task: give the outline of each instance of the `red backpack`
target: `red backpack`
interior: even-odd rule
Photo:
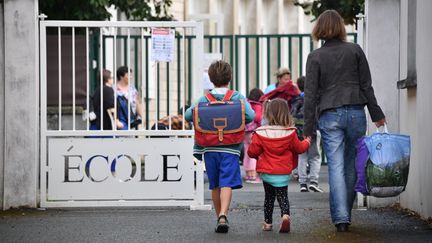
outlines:
[[[193,120],[195,132],[195,139],[197,145],[204,146],[221,146],[242,143],[244,139],[245,127],[245,115],[244,100],[231,100],[234,91],[229,89],[221,101],[218,101],[211,93],[207,93],[206,97],[209,102],[201,102],[197,104],[193,111]]]

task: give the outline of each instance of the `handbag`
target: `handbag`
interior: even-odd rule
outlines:
[[[125,127],[127,127],[128,121],[128,114],[130,110],[129,122],[130,120],[130,128],[138,129],[139,124],[142,122],[137,115],[133,112],[131,106],[128,110],[128,101],[126,97],[122,96],[118,96],[117,99],[117,107],[119,119],[124,125],[125,123]]]

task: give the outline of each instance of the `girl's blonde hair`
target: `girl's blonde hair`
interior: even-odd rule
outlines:
[[[264,110],[265,116],[268,122],[268,125],[277,125],[287,127],[293,126],[294,124],[293,120],[290,113],[288,103],[286,100],[278,98],[274,99],[265,101],[264,106]]]

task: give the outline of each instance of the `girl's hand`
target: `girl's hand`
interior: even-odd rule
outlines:
[[[306,136],[305,139],[306,140],[310,143],[312,141],[312,137],[310,136]]]

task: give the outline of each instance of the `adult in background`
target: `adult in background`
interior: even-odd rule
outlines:
[[[283,85],[291,81],[291,74],[289,68],[284,67],[280,67],[275,74],[277,79],[277,82],[270,85],[264,90],[264,94],[270,93],[270,92]]]
[[[137,128],[141,122],[142,112],[140,98],[139,93],[131,81],[132,75],[132,70],[128,70],[128,67],[122,66],[117,69],[117,86],[116,88],[118,116],[120,121],[123,125],[122,130],[128,130],[128,124],[130,128]],[[130,109],[128,107],[130,103]]]
[[[366,117],[364,109],[365,104],[374,123],[379,127],[385,124],[385,115],[377,103],[372,86],[371,76],[367,60],[364,53],[359,45],[352,43],[346,42],[346,32],[342,17],[334,10],[326,10],[317,19],[312,35],[315,40],[324,40],[325,42],[321,48],[315,50],[309,54],[306,67],[305,98],[305,105],[304,112],[305,118],[304,135],[310,137],[316,134],[317,124],[321,133],[324,149],[328,162],[330,193],[330,209],[332,221],[338,232],[348,231],[348,227],[351,223],[351,213],[356,194],[354,188],[356,179],[355,162],[357,139],[364,135],[366,131]]]
[[[112,123],[113,116],[114,102],[114,91],[112,87],[113,83],[113,79],[110,71],[105,69],[102,72],[102,78],[103,84],[102,89],[102,93],[101,88],[99,84],[93,95],[92,99],[92,103],[94,108],[94,112],[97,118],[91,122],[90,126],[90,130],[101,130],[102,124],[101,126],[101,121],[103,121],[103,130],[113,130]],[[115,121],[118,130],[123,128],[123,124],[117,119]],[[102,114],[101,111],[101,92],[103,95],[102,108]],[[100,78],[97,79],[100,81]]]
[[[261,96],[260,101],[260,102],[264,103],[265,101],[270,100],[277,98],[279,98],[283,99],[287,101],[290,108],[291,108],[291,100],[296,97],[300,94],[300,90],[298,89],[297,85],[295,85],[291,79],[290,72],[288,68],[279,68],[276,74],[278,81],[276,84],[274,84],[276,88],[275,88],[270,91],[269,90],[270,85],[265,91],[263,96]]]

